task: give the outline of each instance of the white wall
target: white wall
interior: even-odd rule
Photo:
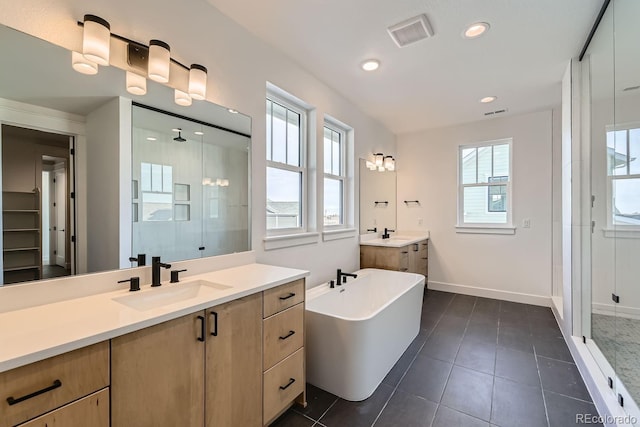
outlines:
[[[422,206],[409,208],[398,202],[398,229],[430,229],[431,242],[429,256],[429,287],[544,305],[548,305],[551,294],[551,264],[552,196],[551,192],[552,160],[552,110],[510,117],[498,118],[452,127],[431,130],[398,136],[398,200],[420,200]],[[514,235],[456,234],[458,184],[457,179],[458,145],[499,139],[513,137],[512,160],[513,223],[517,228]],[[520,227],[525,218],[531,220],[531,228]]]
[[[87,269],[92,272],[108,270],[130,265],[128,259],[130,252],[131,230],[131,103],[122,98],[116,98],[88,114],[86,125],[86,154],[88,175],[87,180]]]
[[[266,203],[265,99],[267,80],[315,107],[315,123],[311,124],[318,142],[322,142],[322,121],[326,114],[352,127],[355,143],[353,154],[355,159],[368,157],[372,152],[395,154],[395,136],[378,122],[365,115],[350,102],[299,65],[293,62],[271,46],[257,38],[202,0],[175,2],[108,0],[93,1],[90,6],[79,0],[64,0],[53,4],[47,0],[26,0],[4,4],[0,12],[0,23],[37,36],[70,49],[79,49],[81,32],[76,23],[86,13],[95,14],[109,20],[115,33],[143,42],[155,37],[171,44],[172,55],[186,63],[197,62],[209,67],[208,98],[212,101],[235,109],[252,116],[252,246],[259,262],[308,269],[311,273],[308,283],[313,285],[333,277],[336,268],[347,270],[357,269],[359,264],[358,243],[355,237],[278,250],[265,251],[263,242],[266,226],[266,219],[263,208]],[[353,185],[355,195],[358,188],[357,163],[349,165],[355,173]],[[318,143],[316,157],[319,162],[317,169],[322,170],[322,144]],[[321,204],[316,202],[317,222],[322,220]],[[317,194],[322,194],[322,177],[319,173]],[[356,203],[353,210],[356,228],[359,211]]]

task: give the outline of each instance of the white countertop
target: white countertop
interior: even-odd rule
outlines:
[[[429,232],[412,234],[405,234],[401,232],[397,234],[393,233],[389,239],[383,239],[376,234],[365,234],[360,236],[360,245],[371,246],[393,247],[395,248],[402,247],[420,242],[421,241],[429,239]]]
[[[8,312],[0,313],[0,373],[12,369],[170,320],[308,276],[308,271],[254,263],[188,277],[175,284],[163,283],[162,288],[154,289],[147,285],[141,286],[141,291],[133,293],[125,289],[77,298]],[[163,289],[178,287],[196,280],[202,280],[230,287],[226,289],[208,290],[185,300],[146,310],[135,309],[113,300],[121,296],[150,294]]]

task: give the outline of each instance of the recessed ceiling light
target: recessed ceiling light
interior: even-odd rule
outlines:
[[[370,59],[364,62],[363,62],[361,66],[363,70],[368,71],[374,71],[378,69],[380,65],[379,61],[375,59]]]
[[[146,139],[149,141],[155,141],[158,139],[154,137],[147,137]]]
[[[195,136],[196,135],[200,135],[198,136],[204,135],[204,132],[200,131],[194,131]]]
[[[481,103],[490,103],[496,100],[498,98],[495,96],[488,96],[481,99],[480,100]]]
[[[487,31],[490,27],[489,23],[483,22],[479,22],[472,24],[464,31],[463,36],[470,39],[479,37]]]
[[[234,114],[238,114],[238,111],[237,111],[233,109],[228,109],[228,112]]]

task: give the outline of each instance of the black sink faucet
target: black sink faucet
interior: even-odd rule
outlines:
[[[386,239],[390,238],[389,232],[395,232],[395,230],[389,229],[385,227],[384,230],[384,232],[381,237],[382,239]]]
[[[351,277],[356,278],[357,274],[348,273],[344,273],[341,269],[337,269],[337,278],[336,285],[338,286],[342,284],[342,283],[346,283],[347,277]]]
[[[171,268],[171,264],[162,263],[159,256],[153,256],[152,259],[152,282],[151,286],[156,287],[161,286],[160,277],[160,267],[167,269]]]
[[[138,267],[141,267],[146,265],[146,254],[138,254],[137,257],[130,257],[129,260],[131,262],[136,262]]]

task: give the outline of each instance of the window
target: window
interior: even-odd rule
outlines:
[[[323,216],[324,226],[335,226],[344,225],[345,187],[346,175],[345,168],[345,133],[346,132],[328,123],[324,128],[324,207]]]
[[[511,148],[511,138],[459,147],[459,200],[458,227],[500,227],[511,226],[511,172],[510,168]]]
[[[172,178],[173,170],[173,166],[141,162],[141,179],[142,201],[142,221],[171,221],[173,218],[173,211],[172,207],[173,199],[173,185]]]
[[[304,156],[306,143],[304,128],[306,117],[305,111],[301,108],[277,98],[270,96],[266,102],[266,121],[267,181],[267,230],[288,230],[303,229],[303,219],[304,211],[306,172]]]
[[[607,161],[609,201],[608,218],[609,226],[616,226],[640,228],[640,128],[627,128],[607,131],[606,137],[607,147]]]

